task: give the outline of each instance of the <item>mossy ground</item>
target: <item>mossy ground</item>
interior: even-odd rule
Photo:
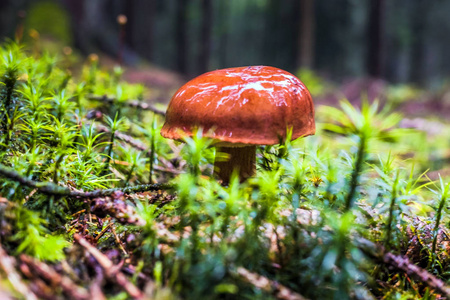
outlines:
[[[22,298],[124,299],[129,298],[184,299],[304,299],[436,299],[448,297],[449,262],[448,215],[449,177],[439,177],[449,166],[449,125],[442,122],[436,123],[439,128],[429,134],[419,129],[406,128],[403,116],[375,103],[363,102],[359,109],[345,100],[337,107],[322,106],[317,109],[317,132],[315,136],[258,148],[258,175],[242,184],[235,177],[226,188],[211,176],[214,151],[210,142],[198,134],[182,143],[166,140],[158,134],[164,119],[153,107],[139,104],[146,94],[155,92],[121,81],[122,68],[103,69],[94,55],[90,57],[76,76],[67,70],[67,59],[59,60],[47,54],[30,54],[28,50],[11,43],[2,46],[0,73],[0,154],[1,158],[0,199],[0,295]],[[312,73],[314,91],[321,92],[326,88]],[[404,255],[410,262],[399,265]],[[112,188],[117,190],[106,193],[101,191]],[[95,196],[82,194],[97,191]]]

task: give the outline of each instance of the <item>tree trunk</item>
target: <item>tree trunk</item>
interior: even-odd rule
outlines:
[[[177,59],[176,57],[177,69],[181,74],[187,74],[187,59],[188,55],[187,42],[187,14],[188,0],[177,0],[176,14],[175,35],[176,51]]]
[[[369,18],[367,30],[368,45],[367,54],[367,61],[366,63],[368,75],[372,77],[380,78],[383,74],[383,50],[384,34],[383,29],[385,4],[384,6],[384,0],[370,0],[369,5]]]
[[[200,36],[201,38],[199,55],[198,60],[198,66],[200,74],[204,73],[208,71],[211,51],[211,36],[212,22],[213,8],[211,0],[202,0],[201,5],[202,17],[201,32]]]
[[[220,23],[219,30],[219,39],[218,43],[219,47],[218,53],[219,59],[218,59],[220,68],[227,67],[227,53],[228,37],[229,27],[230,29],[229,22],[229,4],[230,0],[219,0],[219,18],[218,22]]]
[[[280,20],[280,16],[282,1],[276,0],[268,0],[266,6],[266,14],[263,34],[264,38],[264,49],[262,49],[264,61],[269,61],[273,64],[278,66],[279,62],[277,59],[277,52],[282,46],[280,42],[281,41],[279,31],[280,29],[279,22],[284,20]]]
[[[315,17],[314,0],[300,0],[300,24],[298,40],[297,67],[306,68],[310,69],[313,67],[314,57],[314,44],[315,22]]]
[[[82,31],[80,28],[83,21],[83,14],[85,5],[84,0],[63,0],[62,2],[66,9],[71,12],[70,14],[71,28],[74,38],[74,46],[86,54],[87,50],[85,45],[86,43],[83,38],[85,36],[80,32]]]
[[[132,11],[133,17],[129,17],[129,26],[127,26],[127,36],[132,47],[138,51],[139,55],[141,55],[145,58],[150,60],[153,58],[154,48],[154,37],[156,10],[156,0],[134,0],[128,2],[135,3]]]
[[[136,41],[133,37],[133,32],[137,31],[136,30],[136,21],[137,17],[136,8],[140,6],[138,5],[140,4],[136,5],[136,1],[132,1],[127,1],[127,3],[126,4],[122,6],[123,13],[127,18],[127,22],[125,28],[124,27],[125,31],[124,37],[126,44],[132,47],[132,48],[136,48],[136,44],[135,41]]]
[[[411,48],[410,65],[410,81],[420,84],[424,83],[426,76],[425,50],[426,44],[427,25],[428,19],[428,8],[429,2],[425,0],[419,0],[414,2],[414,5],[411,17],[411,25],[412,29],[413,37]]]
[[[110,3],[106,0],[66,0],[63,2],[71,13],[72,23],[72,29],[74,34],[76,47],[86,54],[99,51],[103,51],[111,55],[117,55],[119,47],[118,40],[118,23],[109,21],[106,8]]]

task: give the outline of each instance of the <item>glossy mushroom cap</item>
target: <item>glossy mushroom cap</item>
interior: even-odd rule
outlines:
[[[245,144],[264,145],[277,144],[281,138],[285,138],[287,129],[292,128],[292,139],[315,134],[314,109],[310,93],[301,81],[290,73],[274,67],[262,66],[251,66],[225,69],[208,72],[193,79],[180,88],[172,98],[167,110],[165,123],[161,131],[162,136],[172,139],[180,139],[186,135],[191,136],[195,128],[203,128],[204,135],[224,144],[231,143],[236,146],[241,146]]]

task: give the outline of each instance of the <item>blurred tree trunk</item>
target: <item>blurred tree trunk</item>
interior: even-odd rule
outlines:
[[[297,68],[306,68],[310,69],[313,67],[314,57],[314,45],[315,23],[315,17],[314,0],[300,0],[300,27],[298,32],[297,59]]]
[[[176,10],[175,31],[175,37],[176,51],[177,59],[176,57],[177,69],[181,74],[187,74],[187,60],[188,56],[187,39],[187,9],[189,0],[177,0]]]
[[[218,53],[219,57],[218,62],[219,60],[219,66],[222,68],[227,66],[227,50],[229,26],[229,0],[219,0],[219,19],[218,21],[220,25],[219,30],[219,49]]]
[[[133,32],[135,32],[137,27],[140,25],[136,26],[136,20],[138,16],[136,13],[136,6],[140,7],[139,6],[139,3],[137,6],[136,3],[138,1],[134,0],[132,1],[128,1],[123,7],[123,13],[127,18],[127,22],[125,28],[125,42],[129,45],[134,48],[136,47],[136,41],[133,37]]]
[[[106,0],[64,0],[63,3],[71,13],[72,20],[72,29],[74,33],[76,47],[85,53],[91,53],[100,50],[112,55],[117,55],[119,49],[118,44],[118,26],[117,22],[113,22],[108,19],[107,11],[107,7],[110,3]]]
[[[380,78],[383,74],[383,57],[384,31],[383,33],[384,25],[383,27],[385,12],[385,5],[384,0],[370,0],[368,8],[369,8],[369,18],[367,30],[368,47],[367,52],[367,59],[366,64],[368,75],[372,77]]]
[[[84,5],[84,0],[63,0],[62,2],[63,4],[70,13],[71,11],[70,17],[71,15],[71,22],[72,30],[75,40],[75,46],[81,50],[81,51],[86,52],[87,50],[85,49],[84,42],[80,40],[81,38],[80,33],[80,29],[83,17]]]
[[[426,75],[425,50],[427,37],[427,25],[428,19],[429,5],[429,1],[423,0],[414,1],[414,6],[412,11],[410,24],[412,28],[413,38],[411,46],[410,67],[410,81],[415,83],[422,84],[425,80]]]
[[[268,0],[266,7],[266,15],[264,27],[264,49],[262,49],[264,61],[273,62],[271,63],[275,65],[279,65],[279,62],[277,58],[277,52],[282,46],[280,42],[281,34],[280,36],[279,28],[280,16],[282,2],[278,0]]]
[[[199,74],[204,73],[208,71],[211,52],[211,33],[212,25],[213,8],[211,0],[202,0],[201,3],[202,19],[201,30],[200,39],[201,37],[200,45],[200,49],[199,53],[198,62]]]
[[[27,11],[27,9],[32,2],[31,0],[13,0],[15,1],[0,0],[0,32],[1,42],[4,42],[4,37],[8,37],[14,40],[14,34],[18,24],[19,24],[24,20],[17,16],[20,11]]]
[[[15,24],[17,21],[14,15],[18,12],[14,10],[16,9],[15,8],[10,1],[0,1],[0,35],[2,38],[2,43],[3,41],[3,37],[7,36],[8,37],[12,38],[13,36],[12,34],[14,31]]]
[[[128,1],[126,5],[128,21],[127,28],[127,41],[130,46],[138,51],[138,53],[147,59],[151,60],[153,58],[154,44],[155,16],[156,18],[156,0],[135,0],[131,1]]]

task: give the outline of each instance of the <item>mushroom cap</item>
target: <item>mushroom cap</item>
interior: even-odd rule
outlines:
[[[165,123],[162,128],[161,133],[162,137],[179,140],[186,136],[192,136],[194,131],[198,128],[202,128],[204,136],[214,139],[222,145],[233,146],[244,146],[244,144],[270,145],[279,143],[280,138],[285,138],[288,129],[292,127],[292,139],[315,134],[314,107],[310,93],[301,81],[290,73],[274,67],[262,66],[251,66],[217,70],[203,74],[193,79],[180,88],[171,99],[167,110]]]

